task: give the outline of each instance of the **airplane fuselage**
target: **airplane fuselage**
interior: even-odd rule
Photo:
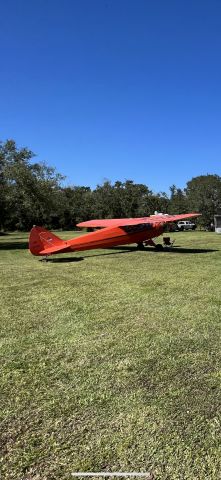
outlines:
[[[66,246],[69,246],[70,251],[80,251],[98,248],[107,248],[113,246],[137,243],[138,244],[151,239],[157,237],[163,233],[163,227],[161,223],[155,224],[147,224],[134,225],[121,227],[110,227],[103,229],[103,228],[94,232],[75,238],[66,242]]]

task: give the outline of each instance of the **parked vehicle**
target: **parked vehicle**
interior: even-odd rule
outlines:
[[[195,230],[196,228],[196,224],[195,224],[190,221],[179,221],[177,224],[177,228],[179,231],[190,230]]]

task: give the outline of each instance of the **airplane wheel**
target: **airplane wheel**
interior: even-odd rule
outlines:
[[[138,243],[137,245],[137,249],[140,250],[144,250],[145,248],[143,243]]]
[[[155,248],[157,249],[155,250],[162,251],[164,248],[162,244],[156,244]]]

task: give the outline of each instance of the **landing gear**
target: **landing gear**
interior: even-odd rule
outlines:
[[[156,250],[159,251],[163,251],[165,248],[165,246],[167,250],[173,247],[174,240],[171,240],[170,237],[163,237],[163,244],[156,244],[153,239],[150,239],[144,242],[145,245],[149,245],[155,247]]]
[[[156,250],[161,251],[164,249],[163,245],[161,244],[157,244],[152,240],[154,239],[150,239],[146,241],[145,244],[145,245],[149,245],[152,246],[156,248]]]
[[[44,257],[40,259],[40,261],[45,263],[49,261],[49,257],[48,259],[49,255],[44,255],[46,256],[42,256]]]
[[[151,239],[150,239],[146,241],[145,242],[146,247],[147,245],[156,247],[156,246],[155,242]]]
[[[144,250],[145,248],[144,243],[143,242],[139,242],[137,245],[137,250]]]

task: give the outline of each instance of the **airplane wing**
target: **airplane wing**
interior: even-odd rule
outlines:
[[[167,214],[150,216],[148,221],[150,221],[154,223],[162,222],[164,223],[171,222],[175,222],[180,220],[187,219],[193,217],[198,217],[202,215],[203,214],[197,213],[189,213],[185,214],[169,215]]]
[[[119,225],[126,220],[135,220],[133,219],[105,219],[101,220],[97,219],[98,220],[91,220],[83,222],[77,224],[77,227],[90,227],[94,228],[103,227],[120,226]]]
[[[175,222],[183,219],[187,219],[193,217],[197,217],[202,214],[196,213],[186,213],[188,214],[170,215],[165,214],[159,215],[154,215],[147,217],[134,218],[120,219],[116,219],[92,220],[84,222],[77,224],[78,227],[92,227],[96,228],[99,227],[103,227],[120,226],[118,227],[124,226],[135,225],[147,223],[160,223]]]

